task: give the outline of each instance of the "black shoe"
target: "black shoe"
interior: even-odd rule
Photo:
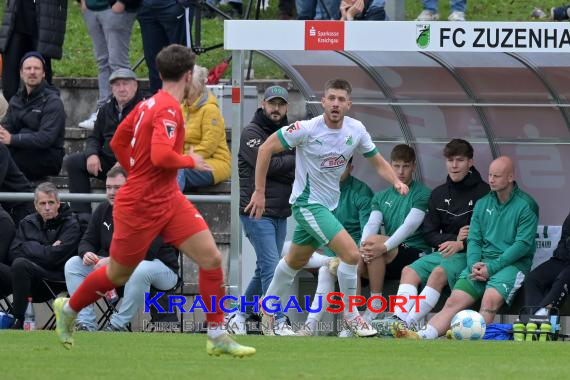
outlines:
[[[563,6],[561,7],[552,8],[551,11],[551,16],[554,21],[559,21],[568,20],[569,18],[568,14],[568,10],[570,6]]]

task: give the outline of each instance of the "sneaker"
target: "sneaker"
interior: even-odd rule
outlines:
[[[228,334],[223,334],[215,338],[207,337],[207,343],[206,350],[209,355],[219,356],[225,354],[230,355],[234,357],[246,357],[254,355],[256,352],[255,348],[242,345],[239,344],[230,338]]]
[[[85,331],[89,332],[94,330],[87,325],[87,324],[81,322],[77,322],[75,326],[75,331],[81,331],[85,332]]]
[[[416,21],[435,21],[439,20],[439,14],[430,10],[423,10],[420,14],[416,19]]]
[[[274,331],[274,335],[279,336],[297,336],[299,335],[295,332],[294,332],[290,325],[285,322],[281,322],[283,323],[277,323],[275,328]]]
[[[569,6],[566,6],[551,8],[551,18],[555,21],[560,21],[567,20],[569,19],[568,10],[570,8],[570,4]]]
[[[334,258],[328,262],[328,270],[332,275],[336,277],[337,276],[337,272],[340,261],[341,260],[337,257]]]
[[[298,330],[296,334],[298,335],[296,336],[305,336],[303,337],[313,336],[313,331],[308,329],[304,329],[302,330]]]
[[[363,337],[369,337],[377,335],[377,330],[373,329],[362,317],[358,312],[355,316],[351,319],[347,319],[346,316],[344,321],[346,325],[356,336]]]
[[[56,320],[56,327],[55,331],[57,336],[59,340],[66,349],[71,349],[74,343],[72,335],[74,328],[76,315],[70,316],[65,313],[63,309],[69,300],[68,298],[57,298],[53,303],[53,309],[55,314]]]
[[[274,324],[275,320],[275,315],[272,313],[267,312],[262,306],[262,304],[263,298],[261,298],[259,302],[259,312],[261,319],[261,328],[263,335],[269,336],[273,336],[275,335],[273,329]]]
[[[349,329],[348,328],[344,328],[344,329],[340,331],[337,335],[340,338],[350,338],[354,337],[354,336],[353,332]]]
[[[88,129],[93,129],[97,118],[98,111],[96,111],[89,116],[89,118],[79,123],[78,122],[78,126],[81,128]]]
[[[230,315],[227,320],[226,323],[228,333],[235,335],[246,335],[247,333],[246,322],[237,322],[236,319],[237,314],[233,313],[235,314]]]
[[[402,329],[404,330],[396,329],[394,333],[394,337],[398,339],[408,339],[417,340],[421,339],[418,333],[414,331],[407,329]]]
[[[449,15],[448,20],[451,21],[465,21],[465,13],[460,11],[454,11]]]
[[[127,332],[128,330],[127,328],[123,327],[118,327],[109,322],[102,330],[102,331],[107,332]]]
[[[535,7],[531,13],[531,18],[538,19],[546,19],[548,16],[542,9]],[[552,14],[552,9],[551,11]],[[551,8],[553,9],[555,8]]]

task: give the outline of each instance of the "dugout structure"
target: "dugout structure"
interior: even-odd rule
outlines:
[[[233,52],[232,81],[232,153],[234,162],[232,176],[232,218],[229,283],[241,285],[241,253],[241,231],[239,223],[239,186],[237,168],[237,155],[241,128],[249,121],[251,115],[244,115],[242,105],[244,61],[245,54],[252,50],[269,58],[281,68],[304,97],[308,117],[322,113],[320,100],[324,83],[335,76],[348,79],[353,86],[353,105],[349,113],[364,123],[382,154],[387,157],[393,146],[399,143],[408,143],[416,149],[418,162],[416,178],[431,188],[445,182],[446,173],[442,152],[443,146],[452,138],[463,138],[474,144],[475,164],[485,179],[489,163],[499,155],[509,155],[515,160],[518,184],[536,199],[540,206],[540,225],[560,225],[569,212],[567,197],[570,185],[570,33],[566,23],[427,22],[243,21],[224,21],[224,48]],[[376,191],[386,186],[360,157],[355,157],[355,176],[364,180]]]

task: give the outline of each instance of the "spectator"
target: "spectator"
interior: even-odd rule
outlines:
[[[480,311],[487,324],[491,323],[500,307],[505,303],[510,304],[530,269],[536,248],[535,237],[538,221],[538,206],[532,197],[520,190],[515,181],[513,161],[508,157],[502,156],[492,162],[489,169],[489,184],[492,191],[476,203],[469,229],[467,253],[467,266],[460,276],[442,310],[431,319],[424,330],[417,332],[409,330],[397,330],[394,335],[399,338],[434,339],[446,332],[454,315],[458,312],[468,308],[481,299]]]
[[[155,59],[161,49],[171,44],[190,45],[190,41],[186,42],[186,27],[191,28],[194,11],[194,5],[191,0],[142,0],[137,16],[139,21],[142,39],[145,60],[149,71],[150,90],[154,94],[161,88],[162,82],[157,69]],[[185,9],[189,9],[189,20],[186,20],[185,13]]]
[[[419,322],[430,312],[437,303],[441,293],[446,286],[453,288],[458,277],[467,265],[466,259],[467,237],[472,214],[476,202],[489,192],[489,185],[483,181],[478,171],[473,165],[473,148],[469,142],[461,139],[453,139],[445,146],[443,153],[446,159],[446,166],[448,174],[446,182],[433,190],[429,200],[428,211],[423,223],[423,236],[427,243],[438,251],[421,258],[403,269],[397,294],[407,298],[417,295],[420,284],[425,285],[420,295],[426,297],[419,302],[419,309],[413,309],[415,304],[411,299],[405,306],[408,314],[396,307],[395,315],[410,326]]]
[[[185,123],[185,152],[191,151],[203,157],[212,170],[206,172],[188,168],[180,169],[177,180],[181,191],[213,185],[229,178],[231,174],[231,158],[226,139],[224,120],[215,97],[206,86],[208,71],[203,67],[196,65],[193,72],[192,81],[192,86],[187,99],[182,107]]]
[[[425,241],[421,230],[421,226],[428,208],[430,190],[420,183],[414,181],[412,176],[416,166],[416,158],[415,151],[409,146],[405,144],[395,145],[391,153],[391,165],[399,180],[409,186],[409,193],[402,197],[394,188],[389,188],[374,195],[370,217],[363,230],[361,246],[361,256],[358,266],[360,277],[369,278],[370,296],[381,296],[385,278],[394,279],[399,279],[403,268],[423,256],[431,249]],[[363,318],[368,322],[372,321],[377,315],[369,309],[364,313]],[[371,301],[371,306],[376,309],[382,308],[381,299],[376,298]],[[382,223],[384,227],[384,234],[380,233]]]
[[[559,309],[563,305],[568,293],[568,289],[570,282],[570,213],[564,221],[560,240],[553,254],[553,257],[540,265],[530,272],[524,284],[525,296],[525,303],[529,306],[540,306],[535,315],[540,316],[544,316],[548,315],[548,308],[554,307]]]
[[[107,201],[103,201],[96,209],[80,242],[78,250],[80,256],[75,256],[69,259],[65,265],[65,277],[68,290],[72,295],[86,276],[94,270],[108,263],[109,251],[114,229],[113,216],[113,206],[116,193],[126,181],[126,173],[123,168],[116,166],[109,171],[106,180],[106,191]],[[144,303],[144,293],[150,291],[150,286],[167,291],[177,284],[178,261],[177,254],[173,247],[164,245],[161,239],[157,238],[148,250],[145,260],[139,264],[126,284],[124,290],[124,297],[118,312],[112,316],[109,324],[106,328],[107,331],[125,331],[138,310]],[[78,314],[75,324],[78,331],[97,331],[97,325],[95,311],[93,305],[89,305]]]
[[[349,234],[357,245],[359,246],[363,229],[369,218],[371,210],[371,201],[374,194],[367,185],[351,175],[353,167],[351,158],[340,180],[340,196],[338,206],[333,213]],[[317,324],[320,320],[328,304],[326,300],[327,294],[335,291],[336,273],[339,261],[335,253],[324,246],[321,253],[314,253],[304,268],[319,268],[317,289],[310,309],[317,310],[321,304],[320,312],[309,312],[305,325],[307,329],[301,330],[300,335],[315,335]],[[352,336],[351,332],[347,329],[338,336]]]
[[[296,4],[297,18],[299,20],[311,20],[315,19],[322,20],[338,20],[340,17],[340,8],[341,0],[298,0],[294,3]]]
[[[135,73],[129,69],[122,68],[113,72],[109,78],[112,93],[112,97],[102,106],[97,116],[94,130],[87,139],[85,151],[71,154],[65,158],[64,165],[69,175],[69,192],[74,193],[87,193],[91,192],[90,177],[94,177],[104,180],[108,172],[117,161],[109,145],[118,125],[144,97],[143,93],[138,89],[138,83]],[[83,202],[71,202],[71,209],[78,214],[91,213],[91,204]]]
[[[94,53],[98,68],[98,79],[99,97],[97,103],[97,110],[87,119],[77,125],[82,128],[93,129],[97,118],[97,112],[107,101],[113,91],[109,85],[111,73],[121,68],[130,69],[129,50],[132,29],[136,16],[136,12],[141,0],[78,0],[81,4],[81,12],[93,44]]]
[[[385,0],[342,0],[340,6],[341,20],[350,21],[355,20],[378,21],[382,21],[386,20],[386,15],[384,6],[385,4]]]
[[[15,233],[15,226],[13,221],[10,215],[0,206],[0,264],[4,264],[7,263],[8,254],[10,245],[14,237]],[[4,281],[1,275],[0,277],[0,282]],[[7,288],[3,285],[0,285],[0,288]]]
[[[439,20],[438,5],[439,7],[439,0],[423,0],[423,10],[417,18],[416,21],[435,21]],[[448,18],[449,21],[465,21],[465,17],[466,7],[467,0],[450,0],[451,4],[451,13]]]
[[[5,117],[8,107],[8,103],[3,95],[0,92],[0,120],[1,120]]]
[[[62,49],[66,27],[67,9],[67,0],[44,0],[40,1],[30,0],[16,0],[5,2],[4,16],[0,32],[0,52],[3,56],[3,63],[2,80],[4,97],[9,102],[19,89],[19,78],[18,73],[20,69],[22,57],[28,52],[34,50],[40,52],[45,59],[44,68],[47,82],[52,84],[52,75],[51,58],[60,59],[62,55]]]
[[[285,88],[278,86],[271,86],[266,89],[263,100],[250,122],[244,129],[241,136],[238,160],[240,183],[240,218],[244,232],[250,241],[254,249],[256,257],[256,268],[245,293],[246,300],[252,301],[255,296],[261,296],[265,294],[273,277],[276,265],[280,260],[287,230],[287,219],[291,214],[291,208],[289,202],[295,170],[295,155],[293,149],[272,156],[269,162],[269,168],[266,186],[267,199],[265,213],[261,219],[251,219],[244,209],[247,205],[254,191],[255,168],[259,147],[271,134],[288,124],[287,114],[288,108],[288,93]],[[231,324],[237,327],[233,330],[237,334],[245,334],[245,319],[253,311],[249,307],[246,313],[237,313]],[[283,313],[278,313],[276,319],[283,328],[277,329],[276,334],[282,335],[292,332],[283,324],[285,317]]]
[[[8,149],[4,144],[0,144],[0,192],[18,192],[29,193],[33,192],[33,188],[27,179],[17,166],[13,160]],[[15,225],[17,226],[21,220],[30,213],[34,212],[33,203],[26,201],[4,201],[0,203],[4,209],[12,218]]]
[[[59,174],[62,164],[64,153],[65,120],[66,116],[61,98],[58,90],[48,84],[45,80],[45,60],[39,52],[27,52],[20,62],[20,75],[24,85],[14,97],[9,102],[8,112],[0,129],[0,143],[7,145],[16,164],[30,181],[45,179],[47,176]]]
[[[0,278],[4,278],[3,285],[6,286],[6,279],[10,279],[11,283],[10,288],[0,289],[0,293],[13,294],[14,314],[15,320],[13,328],[18,329],[23,329],[23,320],[28,297],[50,298],[51,293],[43,286],[42,279],[58,281],[64,280],[64,264],[77,250],[80,233],[79,225],[75,216],[73,216],[69,207],[64,203],[60,203],[57,188],[51,183],[47,182],[41,184],[36,187],[34,204],[36,209],[36,213],[29,215],[20,222],[9,252],[8,259],[11,267],[0,263]]]

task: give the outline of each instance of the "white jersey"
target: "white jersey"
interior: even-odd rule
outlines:
[[[277,131],[278,137],[285,148],[290,149],[296,146],[296,160],[295,179],[291,196],[289,202],[295,205],[319,204],[333,211],[337,206],[340,194],[339,181],[348,161],[352,157],[355,150],[367,157],[373,156],[378,152],[363,124],[358,120],[345,116],[341,129],[332,129],[326,126],[323,114],[310,120],[296,122]]]

